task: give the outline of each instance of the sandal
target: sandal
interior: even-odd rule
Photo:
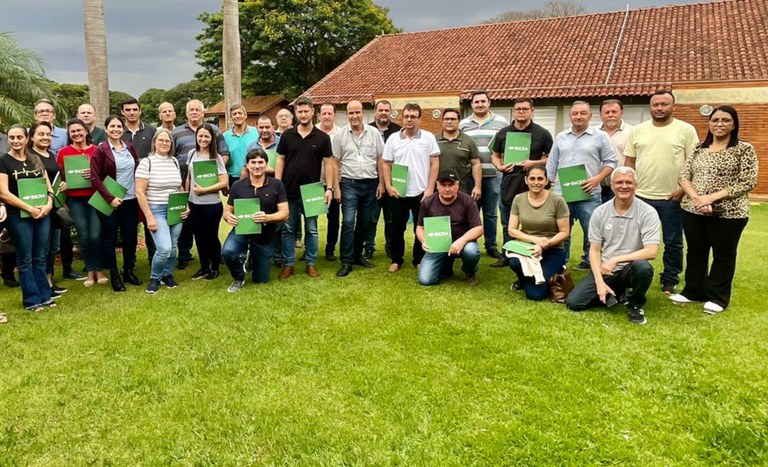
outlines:
[[[4,324],[8,323],[8,319],[5,313],[0,313],[0,324]]]
[[[56,302],[51,299],[46,302],[45,302],[41,305],[46,306],[49,308],[55,308],[59,305]]]
[[[97,283],[101,285],[103,285],[109,283],[109,279],[106,277],[101,277],[97,279]]]
[[[95,285],[95,281],[91,279],[88,279],[84,281],[83,284],[85,287],[91,287]]]

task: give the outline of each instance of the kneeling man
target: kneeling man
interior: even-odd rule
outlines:
[[[466,282],[471,285],[476,285],[478,281],[476,276],[480,255],[477,239],[483,235],[483,228],[476,203],[470,195],[460,191],[459,176],[451,169],[441,171],[437,179],[437,192],[424,199],[420,211],[417,224],[416,235],[426,254],[421,262],[418,277],[421,285],[435,285],[443,278],[453,275],[453,262],[459,256],[462,261],[462,270],[466,276]],[[450,224],[452,242],[448,253],[436,253],[430,252],[427,245],[424,218],[448,215]]]
[[[611,307],[621,301],[625,301],[630,321],[637,324],[646,324],[643,307],[646,302],[646,294],[653,280],[653,268],[650,262],[656,257],[660,240],[660,220],[655,210],[643,201],[635,197],[637,178],[634,168],[620,167],[613,172],[611,186],[616,198],[598,207],[591,217],[589,228],[589,254],[591,273],[578,283],[566,301],[566,306],[573,311],[581,311],[601,303]]]

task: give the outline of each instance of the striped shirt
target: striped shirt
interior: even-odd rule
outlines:
[[[483,177],[494,177],[498,172],[492,163],[492,153],[490,145],[497,132],[508,125],[508,121],[502,116],[489,112],[489,116],[484,122],[480,123],[474,120],[474,114],[460,121],[459,128],[461,132],[472,137],[477,145],[483,172]]]
[[[182,182],[178,161],[173,157],[160,156],[156,154],[152,154],[141,160],[135,174],[137,179],[144,179],[149,181],[146,192],[147,200],[149,204],[167,204],[170,193],[178,192]]]

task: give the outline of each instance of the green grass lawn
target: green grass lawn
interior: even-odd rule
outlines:
[[[436,288],[419,287],[412,266],[390,275],[382,250],[377,253],[375,270],[356,269],[348,278],[335,278],[338,263],[318,262],[323,277],[312,280],[301,272],[286,282],[274,280],[263,287],[248,283],[240,294],[227,294],[228,274],[210,283],[189,281],[197,263],[177,275],[181,287],[148,297],[141,286],[116,295],[107,285],[86,289],[77,281],[62,282],[69,287],[57,310],[34,315],[21,310],[19,290],[0,289],[0,302],[12,321],[0,329],[0,464],[66,465],[73,464],[312,464],[503,465],[580,464],[687,465],[768,463],[768,320],[763,265],[768,237],[768,205],[753,207],[753,216],[742,240],[733,302],[725,314],[709,317],[697,306],[674,306],[659,293],[657,278],[646,307],[647,326],[629,324],[623,310],[573,313],[556,304],[527,302],[520,293],[510,291],[511,271],[489,269],[490,259],[483,258],[477,288],[464,285],[461,273]],[[146,261],[142,256],[139,276],[148,277]]]

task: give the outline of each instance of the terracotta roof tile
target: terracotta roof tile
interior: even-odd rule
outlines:
[[[259,114],[284,101],[288,102],[283,95],[263,95],[261,96],[250,96],[243,99],[242,103],[246,108],[247,113]],[[206,115],[218,115],[226,113],[226,101],[221,101],[210,108],[206,111]]]

